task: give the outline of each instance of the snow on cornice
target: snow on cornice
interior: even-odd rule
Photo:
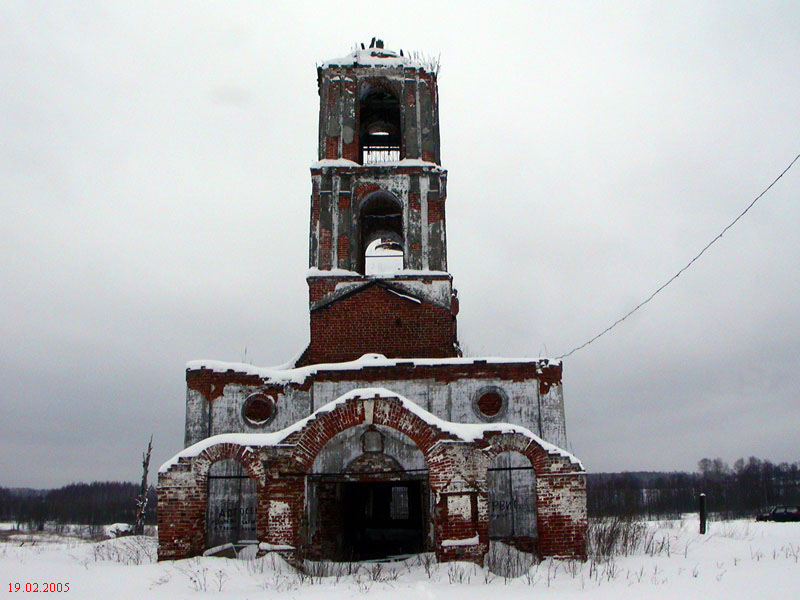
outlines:
[[[400,160],[383,162],[375,164],[363,165],[351,160],[343,158],[335,159],[324,159],[312,162],[310,168],[314,169],[344,167],[347,168],[359,168],[372,169],[386,167],[418,167],[442,170],[441,166],[436,163],[419,159],[408,158],[404,158]]]
[[[363,166],[354,161],[343,158],[339,158],[335,159],[324,159],[312,162],[310,168],[315,169],[333,167],[345,167],[352,168]]]
[[[200,441],[186,448],[160,466],[159,473],[163,473],[178,462],[180,458],[190,458],[198,456],[205,450],[216,445],[227,443],[252,447],[274,446],[280,444],[292,434],[303,429],[310,421],[319,415],[333,411],[338,406],[352,399],[364,399],[383,398],[399,400],[404,408],[428,424],[454,436],[463,442],[474,442],[482,438],[487,433],[521,434],[537,443],[545,452],[566,458],[572,463],[583,469],[581,461],[567,451],[544,440],[525,427],[507,423],[485,423],[475,424],[455,423],[441,419],[400,394],[383,387],[353,389],[321,407],[308,416],[281,430],[269,433],[232,433],[215,435]]]
[[[498,364],[523,363],[548,366],[559,365],[561,361],[555,361],[545,358],[466,357],[448,358],[388,358],[380,354],[366,354],[355,360],[335,363],[320,363],[298,368],[260,367],[245,363],[227,362],[212,360],[195,360],[187,362],[186,368],[189,372],[204,369],[217,373],[232,372],[255,376],[275,384],[302,383],[310,376],[316,375],[319,371],[354,371],[369,367],[394,367],[400,364],[419,366],[440,366],[469,365],[479,362],[490,364]]]
[[[431,70],[432,65],[428,61],[423,58],[401,55],[394,51],[384,48],[373,47],[375,48],[357,49],[342,57],[327,60],[322,63],[323,68],[334,66],[354,66],[393,67],[402,67],[426,70]]]
[[[354,277],[361,278],[366,277],[365,275],[354,271],[344,269],[336,268],[323,270],[316,267],[312,267],[306,271],[306,278],[317,277],[330,277],[334,276],[345,277]]]
[[[319,277],[356,277],[362,279],[387,279],[409,277],[451,277],[450,273],[445,271],[404,269],[385,273],[378,273],[366,275],[359,272],[336,268],[332,269],[320,269],[316,267],[312,267],[306,271],[306,278]]]

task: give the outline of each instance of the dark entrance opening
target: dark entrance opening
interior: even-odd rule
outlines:
[[[422,481],[395,481],[391,482],[352,482],[342,483],[343,534],[342,539],[342,554],[356,560],[364,560],[385,558],[400,555],[424,552],[425,510]]]

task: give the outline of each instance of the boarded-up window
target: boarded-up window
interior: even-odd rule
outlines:
[[[531,538],[536,536],[536,504],[535,475],[530,461],[518,452],[505,452],[494,458],[487,476],[489,511],[489,535],[491,539]]]
[[[247,476],[240,463],[233,459],[229,459],[212,464],[208,478],[207,532],[207,547],[213,547],[228,543],[257,540],[256,525],[257,481]]]
[[[478,390],[473,397],[472,402],[473,409],[475,413],[481,420],[490,422],[500,420],[506,415],[508,404],[508,398],[505,392],[500,388],[496,386],[487,386]]]

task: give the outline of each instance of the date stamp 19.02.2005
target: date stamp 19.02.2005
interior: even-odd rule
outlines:
[[[27,582],[23,583],[19,582],[9,583],[9,593],[19,592],[26,593],[35,593],[40,592],[47,593],[70,592],[70,583],[54,582]]]

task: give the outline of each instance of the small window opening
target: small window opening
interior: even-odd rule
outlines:
[[[382,453],[384,448],[383,434],[372,426],[362,435],[362,451],[365,453]]]
[[[373,165],[397,161],[401,160],[401,120],[400,103],[394,95],[382,89],[368,87],[363,95],[359,105],[359,146],[361,163],[365,165]]]
[[[276,407],[272,399],[262,394],[257,393],[248,397],[245,402],[242,409],[242,413],[247,424],[253,427],[263,426],[271,422],[274,418],[276,414]]]
[[[477,404],[480,411],[485,417],[495,417],[500,411],[503,404],[501,396],[495,392],[487,392],[478,399]]]

